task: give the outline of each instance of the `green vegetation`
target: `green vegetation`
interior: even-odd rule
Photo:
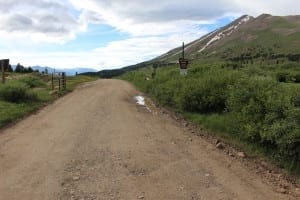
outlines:
[[[0,85],[0,100],[1,100],[13,103],[27,102],[31,101],[35,101],[37,100],[37,96],[32,92],[28,90],[29,87],[25,84],[21,82],[9,82],[6,84]]]
[[[37,73],[30,73],[25,75],[19,74],[10,74],[9,79],[5,84],[0,84],[0,128],[7,124],[25,116],[30,113],[40,108],[47,103],[51,102],[58,98],[58,97],[71,91],[79,84],[90,81],[96,80],[96,78],[92,78],[87,76],[83,76],[69,77],[67,80],[67,90],[54,92],[51,89],[51,77],[48,75],[40,75]]]
[[[29,105],[25,103],[21,103],[17,104],[4,101],[1,101],[0,99],[0,127],[1,127],[18,119],[35,110],[39,107],[37,106]]]
[[[18,81],[23,83],[27,85],[28,87],[33,88],[40,88],[38,87],[42,88],[46,87],[46,83],[38,77],[34,76],[24,76],[19,79],[18,80]]]
[[[210,64],[194,61],[190,68],[187,76],[180,76],[178,66],[173,65],[169,67],[157,68],[155,75],[152,79],[151,77],[153,70],[150,66],[142,69],[124,74],[121,78],[131,82],[144,92],[154,99],[162,106],[165,106],[183,115],[193,122],[210,130],[237,146],[251,151],[255,155],[267,155],[276,163],[280,166],[293,173],[300,174],[300,86],[295,80],[300,71],[300,63],[288,62],[283,65],[277,64],[275,68],[272,64],[263,66],[252,64],[242,64],[237,68],[231,66],[230,63],[216,62]],[[289,68],[284,67],[289,63]],[[280,77],[284,74],[284,80]]]

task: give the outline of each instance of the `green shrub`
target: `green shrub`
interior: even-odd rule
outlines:
[[[283,164],[287,160],[292,160],[293,165],[289,166],[290,170],[294,170],[296,165],[300,164],[300,107],[296,105],[297,103],[293,97],[292,98],[293,94],[288,94],[292,91],[287,90],[283,90],[283,88],[279,88],[274,95],[267,100],[266,105],[266,113],[262,129],[260,132],[262,139],[262,143],[274,148],[277,152],[272,150],[272,155]],[[300,92],[298,89],[298,94]]]
[[[45,82],[44,82],[40,79],[39,78],[30,76],[25,76],[27,77],[23,77],[19,79],[19,81],[24,83],[30,87],[31,88],[40,87],[44,87],[46,86]]]
[[[261,127],[261,123],[263,119],[265,112],[265,108],[264,103],[268,95],[267,94],[275,83],[273,81],[261,78],[262,77],[257,77],[253,78],[245,78],[238,81],[233,85],[229,87],[227,100],[226,105],[229,112],[234,113],[236,124],[236,133],[240,135],[241,138],[256,142],[260,141],[259,131]]]
[[[237,78],[236,74],[229,72],[226,70],[216,71],[207,73],[203,76],[199,78],[195,78],[190,80],[188,79],[184,84],[180,100],[180,104],[183,110],[190,112],[210,113],[213,112],[223,112],[225,109],[225,105],[227,97],[227,90],[230,85],[234,83]]]
[[[37,95],[34,93],[33,92],[29,92],[28,87],[26,84],[19,82],[7,82],[6,84],[0,85],[0,99],[1,99],[8,102],[19,103],[24,102],[37,100]]]
[[[295,77],[291,74],[288,72],[278,72],[276,75],[276,79],[280,82],[286,82],[284,83],[291,82],[295,82]]]
[[[295,78],[295,83],[300,83],[300,74],[296,74],[294,78]]]
[[[173,84],[175,83],[173,81],[169,81],[162,84],[155,84],[153,88],[152,86],[151,93],[158,101],[161,105],[170,106],[175,106],[176,104],[176,99],[175,95],[177,92],[176,88]]]
[[[245,79],[238,82],[229,88],[229,94],[226,105],[229,111],[233,114],[235,122],[235,131],[241,138],[260,145],[276,160],[283,164],[287,160],[291,161],[292,165],[289,166],[290,170],[295,170],[299,164],[300,160],[300,124],[299,89],[292,90],[288,90],[272,80],[258,77],[247,79]]]

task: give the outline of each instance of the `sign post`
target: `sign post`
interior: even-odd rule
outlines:
[[[182,54],[182,58],[179,58],[180,72],[181,75],[187,75],[187,67],[189,63],[187,59],[185,59],[184,55],[185,57],[184,47],[185,49],[184,43],[183,41]]]
[[[2,82],[4,85],[5,81],[5,69],[8,69],[9,65],[9,59],[4,59],[0,60],[0,61],[2,76]]]

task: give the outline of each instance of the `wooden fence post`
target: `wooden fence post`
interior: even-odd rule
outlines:
[[[52,73],[51,81],[52,85],[52,90],[54,90],[54,73]]]
[[[59,92],[61,89],[61,79],[60,75],[58,79],[59,85]]]
[[[4,85],[5,81],[5,72],[4,65],[4,61],[1,61],[1,65],[2,77],[2,82]]]
[[[62,72],[62,87],[65,91],[66,89],[66,73],[64,72]]]
[[[0,66],[1,64],[0,68],[1,66],[2,78],[2,82],[4,85],[5,81],[5,69],[8,69],[9,65],[9,59],[4,59],[0,60]]]

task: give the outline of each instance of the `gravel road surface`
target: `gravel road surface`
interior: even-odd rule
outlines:
[[[142,199],[161,200],[194,200],[198,199],[217,200],[230,200],[234,199],[249,200],[259,200],[296,199],[291,196],[275,192],[271,185],[265,182],[254,172],[245,168],[239,160],[225,155],[212,144],[197,136],[192,134],[176,121],[167,115],[155,115],[145,108],[136,104],[134,97],[140,93],[128,83],[120,80],[100,80],[82,85],[73,92],[56,101],[38,112],[15,124],[0,131],[0,200],[54,200],[58,199],[99,200],[121,199],[126,200]]]

